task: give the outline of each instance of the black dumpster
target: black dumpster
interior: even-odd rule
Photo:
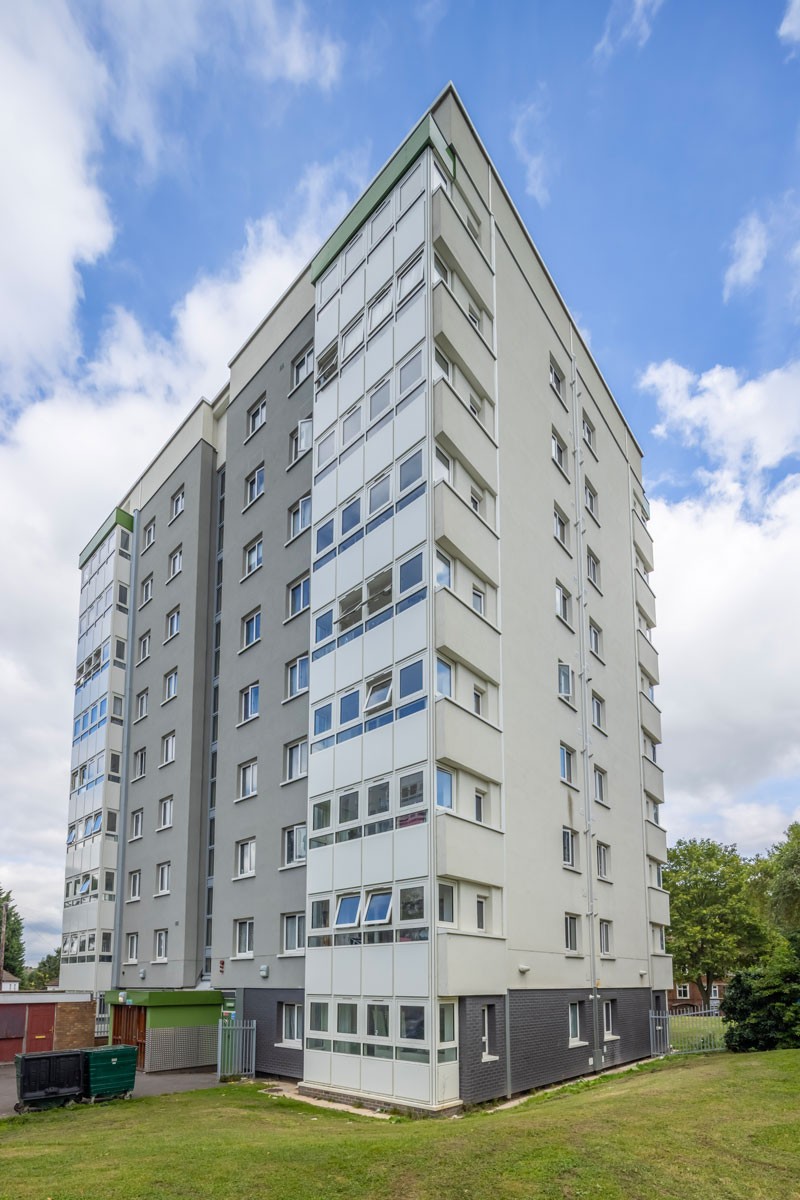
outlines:
[[[138,1051],[136,1046],[120,1045],[105,1045],[81,1051],[82,1059],[82,1087],[83,1099],[91,1101],[131,1095],[135,1085],[136,1067]]]
[[[72,1100],[80,1099],[82,1092],[82,1059],[80,1050],[65,1050],[36,1053],[19,1054],[15,1056],[16,1076],[18,1101],[14,1108],[18,1113],[61,1106]]]

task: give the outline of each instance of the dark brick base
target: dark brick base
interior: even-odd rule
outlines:
[[[294,1079],[303,1079],[303,1050],[278,1046],[274,1044],[281,1038],[278,1028],[278,1004],[283,1003],[302,1003],[304,999],[303,989],[259,989],[243,989],[243,1019],[256,1021],[256,1071],[265,1074],[272,1074]]]

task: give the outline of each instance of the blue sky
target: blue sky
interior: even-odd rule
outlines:
[[[0,882],[12,886],[28,921],[31,957],[52,947],[59,925],[78,582],[74,554],[202,391],[211,396],[225,379],[225,362],[449,79],[453,80],[510,193],[646,452],[645,472],[653,507],[665,739],[670,836],[709,834],[756,853],[800,814],[800,710],[796,696],[800,421],[800,0],[687,4],[674,0],[544,0],[487,4],[438,0],[393,4],[241,0],[31,1],[0,11],[0,114],[5,167],[0,184],[0,502],[5,501],[0,550],[9,573],[0,608],[6,830],[0,853]]]

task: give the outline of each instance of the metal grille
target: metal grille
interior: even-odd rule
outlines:
[[[216,1030],[214,1025],[153,1029],[147,1030],[144,1068],[146,1072],[175,1070],[199,1067],[213,1067],[216,1056],[215,1038]]]
[[[219,1079],[235,1077],[255,1077],[256,1032],[256,1020],[242,1020],[238,1021],[220,1020],[218,1030],[217,1074]]]
[[[724,1023],[718,1009],[708,1009],[669,1013],[651,1010],[650,1015],[651,1052],[653,1056],[709,1052],[725,1049],[724,1034]]]

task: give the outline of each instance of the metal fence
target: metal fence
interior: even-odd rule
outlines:
[[[220,1080],[234,1077],[255,1077],[256,1037],[256,1020],[226,1020],[219,1020],[218,1033],[217,1073]]]
[[[724,1023],[718,1009],[688,1010],[684,1012],[672,1012],[650,1011],[651,1052],[653,1056],[696,1053],[725,1050]]]
[[[110,1018],[108,1013],[103,1014],[97,1014],[95,1018],[95,1039],[107,1038],[110,1030]]]

